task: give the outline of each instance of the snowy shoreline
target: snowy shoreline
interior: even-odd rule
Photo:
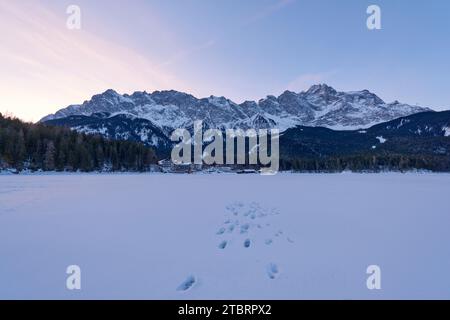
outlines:
[[[237,173],[233,172],[202,171],[190,173],[157,172],[142,172],[126,171],[102,172],[98,171],[90,172],[74,172],[66,171],[62,172],[58,171],[25,171],[17,172],[10,170],[0,170],[0,176],[73,176],[77,175],[96,176],[127,175],[137,175],[142,176],[146,175],[177,176],[209,175],[219,176],[224,175],[238,175]],[[281,171],[275,174],[278,175],[344,175],[348,174],[363,175],[403,174],[401,175],[414,174],[441,175],[448,175],[450,172],[435,172],[427,170],[390,171],[386,170],[387,171],[353,171],[331,172],[291,171]],[[244,176],[249,176],[262,175],[258,173],[247,174]]]

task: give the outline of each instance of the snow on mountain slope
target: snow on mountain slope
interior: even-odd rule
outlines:
[[[309,90],[298,93],[286,91],[277,97],[270,95],[258,101],[247,101],[239,105],[224,97],[212,97],[199,99],[187,93],[175,91],[136,92],[130,95],[126,94],[121,95],[113,90],[108,90],[79,105],[72,105],[42,119],[41,122],[46,122],[64,119],[73,116],[91,116],[95,114],[103,114],[105,118],[126,115],[138,119],[145,119],[168,137],[173,129],[191,127],[195,120],[202,120],[206,128],[239,128],[243,129],[254,128],[258,129],[277,128],[283,131],[298,125],[309,126],[320,126],[336,129],[347,129],[368,128],[372,125],[416,113],[431,110],[426,108],[404,104],[398,102],[386,103],[377,96],[367,90],[350,92],[339,92],[324,84],[312,86]],[[82,124],[75,124],[71,118],[72,128],[86,132],[93,132],[95,126],[86,127]],[[108,133],[113,128],[108,128]],[[136,131],[134,127],[130,131]],[[152,139],[151,133],[148,137]]]
[[[208,123],[210,127],[234,127],[238,124],[248,124],[250,119],[258,114],[261,119],[265,118],[278,119],[275,125],[284,124],[282,120],[288,118],[290,125],[294,124],[316,126],[366,127],[375,123],[391,120],[398,117],[429,110],[430,109],[395,102],[387,104],[376,95],[366,90],[353,92],[339,92],[324,84],[313,86],[305,92],[297,93],[286,91],[278,97],[268,96],[257,103],[252,101],[247,101],[239,105],[224,97],[213,97],[198,99],[191,95],[175,91],[136,92],[131,95],[121,95],[113,90],[108,90],[102,94],[96,95],[90,100],[80,105],[73,105],[43,118],[42,122],[74,115],[90,115],[94,113],[107,112],[111,114],[124,113],[129,113],[137,117],[147,119],[161,127],[174,128],[190,124],[195,120],[202,120]]]
[[[450,127],[443,127],[442,129],[444,132],[444,136],[450,136]]]
[[[121,113],[111,114],[104,112],[102,113],[95,113],[89,116],[85,115],[74,115],[59,119],[49,120],[46,123],[53,125],[65,126],[87,134],[99,134],[109,139],[122,140],[126,140],[142,142],[149,146],[154,147],[156,151],[164,153],[170,148],[171,142],[167,137],[167,132],[163,132],[158,125],[144,118],[140,118],[128,113]]]

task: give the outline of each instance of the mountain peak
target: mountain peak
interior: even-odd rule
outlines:
[[[115,96],[119,96],[120,94],[115,91],[116,90],[111,89],[107,89],[106,91],[99,95]]]
[[[329,86],[326,84],[317,84],[312,86],[305,92],[308,94],[322,95],[327,94],[335,94],[337,93],[335,89],[330,86]]]
[[[289,90],[285,90],[279,97],[279,98],[282,97],[288,97],[297,96],[297,93],[294,92]]]

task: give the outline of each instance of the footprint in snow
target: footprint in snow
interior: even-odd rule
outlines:
[[[267,270],[267,274],[270,279],[276,279],[279,274],[279,270],[277,265],[273,263],[272,263],[268,265]]]
[[[244,242],[244,246],[245,248],[249,248],[251,244],[251,243],[250,239],[246,239]]]
[[[279,230],[281,231],[279,231],[274,235],[277,237],[281,236],[282,234],[283,236],[283,231]]]
[[[196,283],[196,279],[195,276],[191,275],[192,276],[187,277],[185,281],[184,281],[178,286],[177,291],[183,291],[183,292],[187,291],[192,288],[195,283]]]
[[[245,224],[241,226],[240,233],[242,234],[247,233],[250,227],[250,225],[249,224]]]
[[[227,241],[223,241],[219,244],[218,248],[219,246],[219,249],[225,249],[227,245],[228,242]]]

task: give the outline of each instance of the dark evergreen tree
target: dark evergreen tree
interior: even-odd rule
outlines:
[[[0,169],[11,168],[19,171],[25,169],[51,171],[89,171],[111,169],[111,170],[144,171],[148,170],[151,165],[156,163],[157,159],[153,150],[139,143],[127,141],[112,141],[97,135],[89,135],[78,133],[67,128],[38,124],[25,123],[17,119],[9,117],[3,117],[0,113]]]

